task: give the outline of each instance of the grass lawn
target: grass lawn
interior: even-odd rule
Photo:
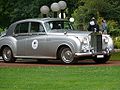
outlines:
[[[115,52],[113,53],[112,54],[110,60],[120,60],[120,52]]]
[[[120,67],[118,66],[51,66],[48,67],[10,67],[12,68],[4,67],[0,67],[0,90],[120,90]]]

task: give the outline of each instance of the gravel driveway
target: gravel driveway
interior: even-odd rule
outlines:
[[[120,60],[115,61],[117,60],[111,60],[104,64],[97,64],[93,61],[91,60],[87,60],[79,61],[78,64],[69,65],[65,65],[63,64],[59,61],[55,61],[51,60],[46,63],[38,63],[38,62],[34,60],[35,61],[31,60],[21,60],[17,61],[14,63],[4,63],[1,59],[0,62],[0,67],[32,67],[47,66],[120,66]]]

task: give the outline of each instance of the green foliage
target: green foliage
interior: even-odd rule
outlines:
[[[120,49],[120,37],[115,37],[114,39],[113,37],[114,47],[114,48],[119,49]]]
[[[114,20],[116,22],[120,23],[120,1],[118,0],[79,0],[78,4],[79,3],[84,2],[84,3],[83,5],[79,4],[78,8],[76,9],[72,15],[75,19],[75,26],[78,27],[80,22],[81,23],[84,25],[87,25],[91,18],[92,17],[94,16],[98,21],[99,17],[103,17],[104,19],[108,21],[110,20]],[[111,28],[110,26],[109,31]]]
[[[109,32],[112,37],[116,37],[120,36],[120,29],[114,29]]]
[[[60,0],[28,0],[30,1],[26,0],[0,0],[0,26],[1,28],[5,28],[7,27],[12,23],[18,20],[29,18],[37,18],[41,16],[40,13],[41,15],[40,11],[40,7],[44,5],[48,5],[50,8],[50,6],[53,2],[57,2]]]
[[[2,30],[4,29],[0,28],[0,33],[4,31]]]
[[[112,34],[110,35],[112,35],[115,36],[113,35],[117,36],[113,33],[118,33],[118,23],[114,20],[108,20],[107,23],[108,32]]]
[[[115,52],[113,53],[112,54],[110,60],[120,60],[120,52]]]
[[[120,88],[119,84],[120,82],[120,68],[119,66],[103,67],[105,66],[100,67],[92,66],[83,66],[85,67],[79,66],[54,66],[50,67],[50,66],[48,67],[10,67],[6,67],[4,68],[0,67],[0,90],[119,90]]]
[[[75,13],[71,15],[74,17],[75,20],[74,25],[78,30],[80,27],[80,25],[84,24],[82,25],[85,26],[86,20],[87,18],[88,20],[88,16],[89,17],[87,13],[88,11],[89,10],[85,7],[80,6],[73,12]],[[85,28],[85,27],[84,26],[84,28]]]
[[[113,20],[119,24],[120,24],[120,1],[118,0],[64,0],[67,2],[67,6],[66,13],[68,18],[72,16],[71,15],[75,18],[75,21],[74,26],[79,29],[79,28],[86,29],[88,24],[88,23],[93,15],[98,21],[99,17],[102,17],[108,21],[111,20]],[[11,23],[21,19],[30,18],[37,18],[42,16],[40,12],[40,7],[44,5],[48,5],[50,8],[50,5],[54,2],[59,2],[59,0],[26,0],[0,0],[0,28],[4,28],[8,27]],[[111,32],[111,25],[109,25],[109,29]],[[51,15],[51,12],[50,13]]]
[[[79,4],[78,3],[79,0],[65,0],[67,3],[67,17],[71,17],[71,15],[74,11],[77,7],[78,9]],[[60,1],[61,0],[59,0],[59,1]]]

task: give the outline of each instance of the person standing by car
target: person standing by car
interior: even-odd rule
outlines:
[[[88,31],[99,32],[99,25],[98,25],[96,20],[93,16],[90,22],[89,21]]]
[[[102,26],[101,24],[102,30],[103,33],[107,33],[107,24],[105,20],[102,20]]]

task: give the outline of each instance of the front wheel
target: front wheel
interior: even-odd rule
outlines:
[[[93,60],[98,64],[102,64],[105,63],[110,59],[110,55],[106,56],[103,57],[105,58],[96,58],[96,56]]]
[[[71,64],[75,63],[74,55],[73,54],[71,50],[69,49],[71,48],[66,48],[68,47],[64,48],[61,49],[59,54],[60,56],[61,61],[65,64]]]
[[[14,59],[12,51],[9,47],[5,47],[4,49],[3,47],[2,53],[2,57],[5,63],[6,61],[6,63],[9,62],[15,62],[15,57]]]

